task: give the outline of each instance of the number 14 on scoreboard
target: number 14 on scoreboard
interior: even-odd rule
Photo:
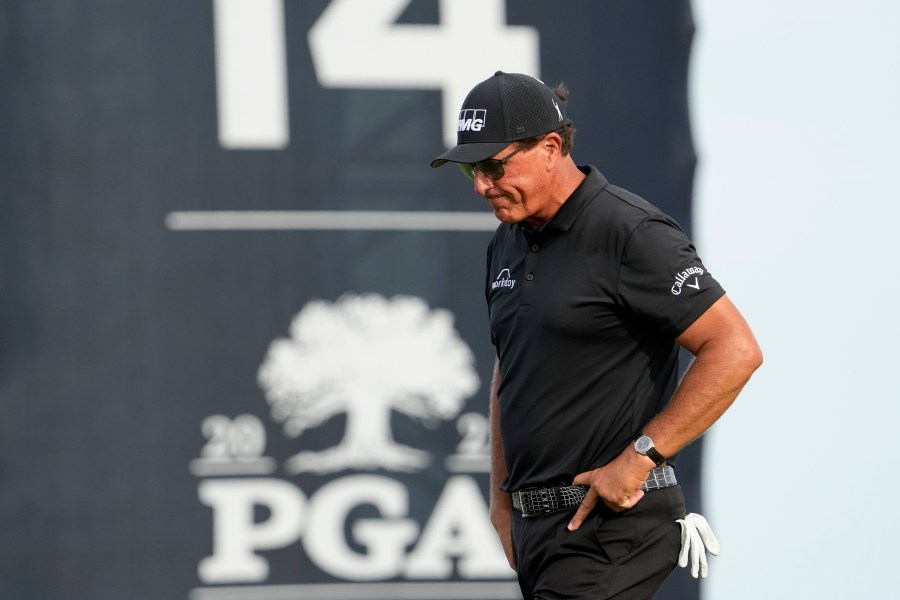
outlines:
[[[539,75],[539,37],[536,28],[506,25],[505,0],[439,0],[439,24],[399,24],[395,23],[411,0],[332,0],[307,34],[316,77],[323,88],[384,88],[435,89],[442,91],[443,139],[447,148],[456,143],[456,111],[472,85],[497,69]],[[214,18],[219,142],[225,149],[284,149],[289,143],[289,103],[284,0],[214,0]],[[488,56],[504,56],[503,64],[478,67]],[[452,47],[454,60],[440,60]]]

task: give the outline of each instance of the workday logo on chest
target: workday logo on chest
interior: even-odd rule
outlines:
[[[490,288],[493,290],[501,290],[505,288],[513,289],[517,281],[511,277],[511,271],[507,268],[503,268],[492,283]]]

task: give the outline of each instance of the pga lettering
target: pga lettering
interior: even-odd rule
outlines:
[[[409,492],[403,484],[391,478],[373,475],[357,475],[332,480],[308,498],[300,488],[284,480],[271,478],[211,479],[201,481],[198,492],[200,500],[213,510],[213,554],[199,561],[198,572],[201,580],[209,584],[264,581],[269,575],[269,562],[256,552],[281,548],[300,542],[311,561],[325,572],[345,580],[368,581],[401,577],[412,580],[445,579],[453,575],[455,560],[459,576],[466,579],[507,579],[513,576],[488,517],[488,509],[481,491],[473,478],[461,475],[449,478],[424,527],[408,516]],[[375,507],[381,517],[356,519],[346,527],[351,510],[362,505]],[[268,508],[269,518],[262,522],[254,522],[255,506]]]

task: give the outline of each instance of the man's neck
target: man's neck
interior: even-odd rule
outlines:
[[[570,154],[562,158],[559,165],[548,182],[547,191],[549,198],[548,205],[551,210],[524,220],[532,230],[539,230],[556,215],[559,209],[568,199],[586,178],[586,174],[579,169]]]

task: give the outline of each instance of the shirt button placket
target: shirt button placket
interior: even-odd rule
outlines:
[[[540,244],[535,240],[533,240],[526,246],[527,250],[525,257],[524,269],[525,273],[524,278],[526,282],[532,282],[535,277],[534,270],[537,265],[537,253],[540,248]],[[532,300],[533,285],[525,285],[521,292],[520,299],[520,306],[531,308]]]
[[[529,251],[535,253],[539,250],[539,244],[535,243],[534,243],[529,246]],[[530,271],[526,276],[526,281],[532,281],[534,278],[534,274]]]

